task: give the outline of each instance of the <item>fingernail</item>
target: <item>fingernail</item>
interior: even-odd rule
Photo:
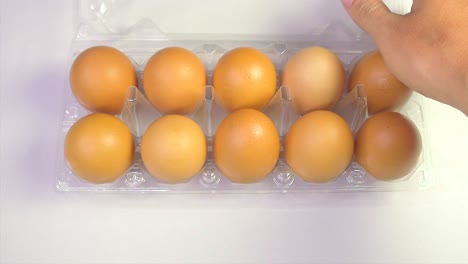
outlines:
[[[345,7],[345,8],[349,9],[351,6],[354,0],[341,0],[343,4]]]

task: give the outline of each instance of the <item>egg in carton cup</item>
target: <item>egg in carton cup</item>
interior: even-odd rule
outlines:
[[[422,136],[423,150],[413,171],[403,178],[393,181],[380,181],[371,176],[356,161],[354,156],[342,174],[329,181],[318,183],[304,181],[289,167],[284,155],[284,141],[288,131],[303,113],[299,113],[295,96],[290,87],[283,85],[284,70],[288,61],[302,50],[309,47],[323,47],[332,51],[343,65],[347,80],[359,59],[365,54],[375,49],[373,42],[363,33],[343,21],[337,20],[326,23],[316,21],[316,26],[306,34],[296,34],[292,36],[270,34],[263,35],[247,34],[229,35],[164,33],[155,23],[156,19],[145,11],[155,7],[156,3],[149,1],[139,1],[115,2],[86,0],[80,1],[81,21],[73,47],[72,63],[80,53],[88,48],[101,45],[114,47],[123,52],[133,64],[137,79],[136,85],[129,86],[122,111],[116,116],[125,123],[133,134],[135,145],[133,162],[129,169],[113,182],[101,184],[90,183],[76,176],[69,167],[64,157],[63,143],[70,128],[76,121],[91,113],[76,100],[70,88],[66,86],[64,107],[65,113],[61,128],[63,132],[60,139],[57,162],[57,189],[64,191],[96,191],[100,192],[117,191],[131,192],[220,193],[310,192],[325,191],[380,191],[425,189],[433,185],[434,181],[429,172],[430,166],[430,152],[425,139],[427,135],[424,122],[424,101],[421,95],[413,94],[407,103],[394,110],[409,118],[417,127]],[[280,140],[280,151],[278,161],[267,177],[257,182],[247,184],[234,182],[225,176],[216,165],[213,154],[213,141],[218,127],[231,112],[216,100],[216,89],[212,82],[215,69],[218,62],[226,53],[240,47],[252,47],[262,52],[272,61],[276,72],[276,81],[275,92],[267,104],[259,110],[273,122]],[[198,173],[186,181],[177,184],[165,182],[153,177],[144,164],[141,155],[141,140],[150,125],[168,114],[158,110],[146,97],[143,79],[145,67],[155,53],[169,47],[182,47],[194,53],[201,61],[206,71],[207,82],[204,88],[204,96],[194,110],[183,115],[197,123],[206,137],[207,146],[206,161]],[[367,109],[366,87],[358,85],[349,91],[346,88],[348,81],[343,86],[337,102],[325,108],[345,119],[354,137],[369,116]],[[132,11],[122,19],[116,20],[116,14],[127,8]],[[339,8],[339,4],[323,4],[325,8],[329,5]]]

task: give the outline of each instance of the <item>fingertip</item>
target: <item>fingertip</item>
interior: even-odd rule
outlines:
[[[382,36],[394,31],[394,26],[397,21],[396,16],[390,11],[386,5],[383,0],[342,0],[344,5],[349,4],[349,7],[347,7],[347,11],[355,22],[364,30],[370,34],[374,37]]]
[[[354,0],[341,0],[342,3],[347,10],[349,10],[352,5],[353,1]]]

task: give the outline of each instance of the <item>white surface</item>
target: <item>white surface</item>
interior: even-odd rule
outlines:
[[[71,1],[0,1],[1,116],[0,225],[0,263],[231,263],[468,263],[467,245],[468,232],[468,160],[466,152],[468,148],[468,119],[454,109],[429,101],[427,119],[433,151],[433,171],[438,177],[437,187],[429,191],[412,193],[371,193],[296,195],[186,195],[120,195],[64,194],[54,191],[54,160],[58,123],[62,109],[56,93],[64,87],[72,25]]]

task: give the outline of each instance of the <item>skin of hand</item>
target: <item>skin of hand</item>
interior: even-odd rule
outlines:
[[[403,16],[391,13],[382,0],[342,0],[343,4],[354,21],[364,30],[372,36],[387,65],[395,76],[407,86],[426,96],[457,108],[468,116],[468,0],[414,0],[411,12]]]

